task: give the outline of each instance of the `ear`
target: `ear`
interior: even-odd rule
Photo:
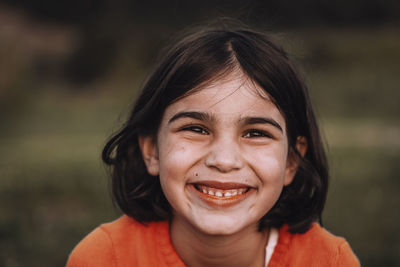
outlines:
[[[289,185],[293,180],[298,168],[300,160],[299,155],[294,151],[290,147],[289,151],[285,173],[284,186]],[[296,142],[296,148],[299,153],[301,157],[304,157],[306,153],[308,147],[306,138],[302,136],[298,136]]]
[[[143,159],[146,165],[148,173],[153,176],[157,176],[159,173],[159,162],[158,151],[157,147],[156,142],[153,137],[145,136],[139,136],[138,138],[139,146],[141,150]]]

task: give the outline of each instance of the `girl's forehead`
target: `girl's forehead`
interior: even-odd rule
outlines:
[[[219,114],[225,118],[239,118],[245,116],[268,116],[276,118],[282,124],[286,123],[280,111],[273,102],[268,94],[259,86],[244,74],[240,73],[233,73],[231,74],[211,81],[199,87],[180,99],[168,106],[165,113],[167,117],[172,116],[179,112],[196,111],[200,111],[208,113]]]

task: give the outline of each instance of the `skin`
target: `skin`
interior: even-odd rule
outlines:
[[[261,89],[240,72],[235,72],[173,103],[165,110],[156,140],[150,137],[140,137],[139,142],[148,171],[153,176],[159,175],[163,192],[174,210],[171,225],[171,240],[176,250],[186,264],[190,266],[264,266],[265,248],[268,238],[268,230],[261,232],[257,231],[258,222],[275,204],[284,186],[290,184],[297,170],[297,160],[289,152],[285,120],[278,109]],[[245,186],[248,191],[239,198],[220,198],[201,193],[194,186],[204,182],[208,185],[215,183],[235,187]],[[297,149],[304,155],[306,148],[303,142],[298,142]]]

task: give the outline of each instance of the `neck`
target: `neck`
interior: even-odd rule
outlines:
[[[244,229],[237,233],[230,235],[210,235],[200,232],[187,222],[182,219],[173,218],[171,222],[171,240],[176,251],[187,266],[195,267],[200,266],[243,266],[260,267],[265,265],[265,249],[268,239],[269,231],[265,231],[259,232],[256,225]]]

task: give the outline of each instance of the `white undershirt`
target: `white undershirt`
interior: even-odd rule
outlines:
[[[278,241],[279,233],[278,229],[274,228],[271,228],[270,230],[268,242],[266,247],[266,251],[265,266],[267,267],[268,264],[271,258]]]

